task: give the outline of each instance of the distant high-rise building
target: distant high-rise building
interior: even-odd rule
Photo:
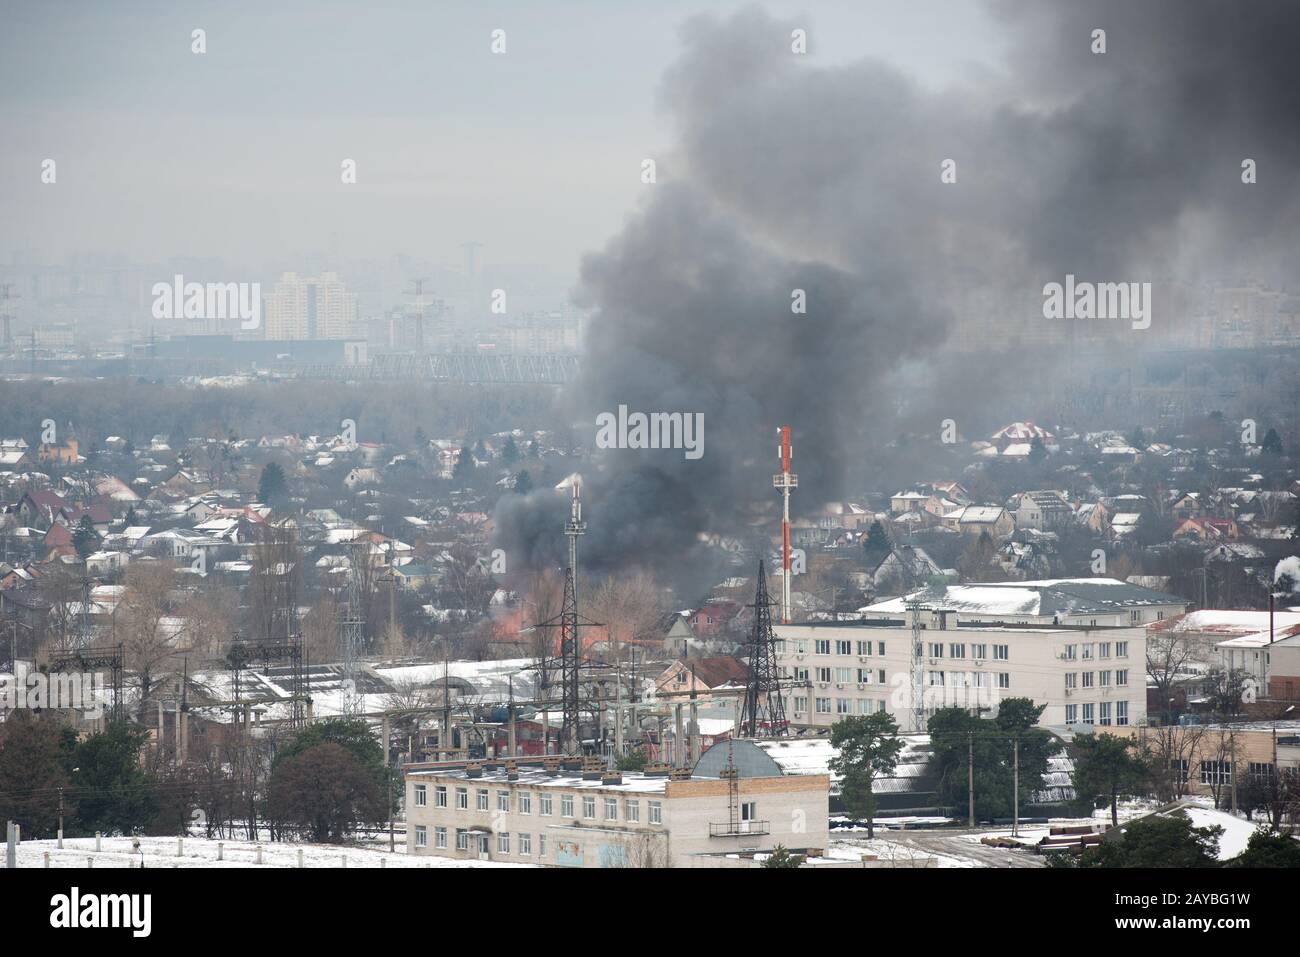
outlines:
[[[336,273],[326,272],[317,277],[306,277],[291,272],[284,273],[272,292],[264,298],[265,338],[276,340],[315,339],[342,339],[356,337],[357,311],[356,298],[339,279]]]

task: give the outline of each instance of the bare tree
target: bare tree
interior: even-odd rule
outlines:
[[[1195,765],[1205,730],[1204,726],[1167,725],[1151,729],[1144,741],[1143,746],[1157,796],[1164,802],[1184,798],[1188,792],[1190,775],[1196,770]]]
[[[176,642],[183,637],[183,629],[175,627],[171,618],[171,593],[173,570],[168,564],[139,562],[131,565],[117,617],[117,633],[124,647],[126,667],[137,674],[139,680],[141,709],[159,685],[176,672]]]
[[[1186,636],[1172,630],[1148,633],[1146,645],[1146,671],[1158,694],[1159,700],[1165,704],[1166,723],[1172,722],[1174,709],[1171,701],[1175,687],[1187,664],[1196,658],[1194,645]]]
[[[250,636],[261,641],[285,637],[297,631],[297,604],[301,574],[301,555],[294,528],[286,522],[273,523],[269,522],[259,527],[249,583]]]

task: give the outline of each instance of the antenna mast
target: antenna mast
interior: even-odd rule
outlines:
[[[798,486],[798,476],[790,472],[791,457],[790,426],[781,426],[779,432],[781,441],[779,451],[781,472],[773,476],[773,486],[781,490],[783,503],[782,532],[782,586],[781,617],[783,625],[790,622],[791,597],[790,501],[790,491]]]

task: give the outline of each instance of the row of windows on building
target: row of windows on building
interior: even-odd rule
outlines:
[[[1079,660],[1108,659],[1112,657],[1121,658],[1128,658],[1128,641],[1118,641],[1116,642],[1099,642],[1065,645],[1063,656],[1066,660]]]
[[[517,843],[517,855],[530,857],[533,853],[533,835],[529,833],[520,833],[515,836]],[[456,828],[454,832],[455,848],[459,851],[469,851],[470,833],[467,829]],[[444,826],[434,826],[434,849],[448,849],[448,828]],[[497,832],[497,853],[510,855],[512,835],[508,832]],[[418,824],[414,829],[415,848],[428,848],[428,827]],[[540,833],[537,837],[537,856],[545,857],[547,850],[547,836]],[[480,839],[486,839],[485,835],[480,835]]]
[[[1211,786],[1232,784],[1232,761],[1202,760],[1199,767],[1200,783]],[[1263,762],[1248,762],[1247,775],[1250,782],[1257,784],[1270,784],[1276,772],[1274,764]],[[1185,759],[1172,759],[1169,767],[1177,776],[1180,782],[1186,784],[1189,779],[1189,761]]]
[[[1066,690],[1070,690],[1078,688],[1108,687],[1112,686],[1112,674],[1114,686],[1128,686],[1128,669],[1118,669],[1113,671],[1108,670],[1079,672],[1067,672],[1064,677]]]
[[[1129,710],[1127,701],[1106,702],[1095,703],[1069,704],[1065,705],[1065,720],[1067,724],[1083,723],[1089,724],[1125,726],[1129,724]]]
[[[880,699],[856,698],[858,699],[822,697],[813,697],[815,714],[830,714],[849,715],[855,712],[862,715],[887,711],[887,701]],[[804,715],[808,713],[809,697],[796,695],[792,697],[794,715]]]
[[[971,658],[977,661],[988,660],[990,647],[993,653],[992,660],[997,661],[1009,661],[1009,646],[1005,644],[997,644],[989,645],[985,643],[950,642],[946,644],[942,642],[929,642],[929,657],[933,659],[940,659],[945,658],[945,649],[947,658],[960,660],[966,659],[969,648]]]
[[[534,794],[530,791],[496,790],[495,809],[502,812],[511,812],[512,794],[517,794],[516,811],[520,814],[533,814]],[[469,810],[469,788],[457,787],[450,796],[448,787],[439,785],[433,787],[434,808],[448,808],[449,797],[454,797],[454,809]],[[641,800],[628,798],[623,801],[623,822],[641,823]],[[602,800],[604,821],[619,821],[619,798],[605,796]],[[536,795],[539,816],[553,816],[555,794],[542,792]],[[475,789],[475,811],[492,811],[491,791],[485,788]],[[590,820],[597,819],[597,798],[593,795],[582,795],[582,818]],[[575,794],[560,794],[560,817],[574,818]],[[662,801],[647,801],[648,824],[662,824]],[[428,807],[429,789],[427,784],[415,784],[414,789],[414,806]]]

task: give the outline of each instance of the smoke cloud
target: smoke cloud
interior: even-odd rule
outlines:
[[[956,89],[932,90],[892,65],[869,60],[831,66],[791,52],[791,30],[806,28],[815,54],[816,23],[775,20],[757,7],[690,20],[681,27],[682,54],[665,74],[660,100],[677,128],[676,150],[657,160],[659,179],[620,234],[583,262],[581,298],[594,307],[581,380],[569,395],[578,432],[594,438],[596,414],[618,410],[704,413],[704,456],[695,462],[672,450],[601,449],[583,466],[589,533],[583,545],[587,570],[646,564],[684,586],[716,555],[700,545],[699,534],[769,535],[778,428],[789,423],[795,436],[796,507],[808,513],[853,489],[875,441],[894,427],[900,369],[926,369],[961,322],[1004,311],[1022,320],[1042,309],[1042,286],[1070,273],[1095,283],[1246,274],[1274,281],[1293,268],[1300,217],[1292,174],[1300,165],[1300,85],[1293,83],[1292,48],[1300,26],[1300,4],[1266,1],[1239,8],[1210,0],[1042,4],[1016,0],[991,7],[1010,36],[1005,75],[982,74]],[[501,542],[531,564],[562,564],[564,501],[548,491],[506,501],[497,517]],[[959,413],[997,389],[1012,389],[1018,342],[1006,337],[1006,362],[976,385],[921,379],[933,406]],[[1240,181],[1245,157],[1257,161],[1258,183]],[[1092,53],[1092,30],[1105,29],[1107,52]],[[956,183],[941,183],[941,162],[956,161]],[[807,314],[791,312],[796,289],[806,293]]]

